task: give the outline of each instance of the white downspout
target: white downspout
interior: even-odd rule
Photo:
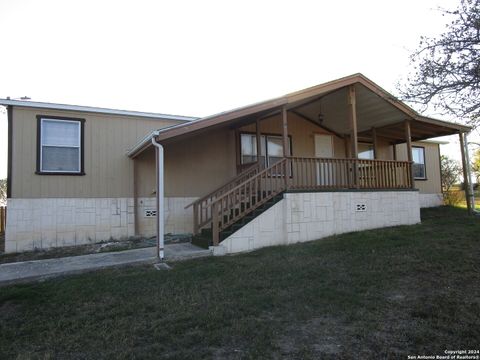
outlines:
[[[473,184],[471,180],[471,166],[469,152],[468,144],[467,133],[464,133],[464,138],[465,154],[467,166],[467,174],[469,186],[469,195],[472,206],[472,212],[474,213],[476,212],[475,201],[474,193]]]
[[[162,145],[156,142],[156,137],[159,133],[154,133],[152,139],[152,143],[156,148],[156,182],[157,190],[156,188],[157,210],[157,255],[161,261],[164,259],[164,150]]]

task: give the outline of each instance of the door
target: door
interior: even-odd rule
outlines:
[[[322,158],[333,158],[333,139],[332,135],[322,134],[314,134],[315,144],[315,157]],[[318,161],[316,167],[316,173],[317,185],[323,186],[334,185],[335,180],[334,167],[332,163]]]

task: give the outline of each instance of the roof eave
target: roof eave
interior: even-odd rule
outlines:
[[[200,119],[195,117],[147,112],[124,110],[105,108],[86,106],[40,102],[4,99],[0,99],[0,105],[44,109],[66,111],[75,111],[80,112],[104,114],[126,116],[138,117],[156,119],[179,121],[188,122]]]

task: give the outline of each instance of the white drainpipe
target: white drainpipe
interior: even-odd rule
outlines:
[[[152,139],[152,143],[156,148],[156,157],[157,161],[156,168],[156,182],[157,190],[156,188],[157,210],[157,254],[160,260],[164,260],[164,150],[162,145],[156,142],[156,137],[158,134],[154,133]]]

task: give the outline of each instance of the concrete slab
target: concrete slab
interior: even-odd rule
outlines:
[[[44,279],[52,277],[85,272],[97,270],[110,267],[115,267],[143,263],[155,263],[157,260],[155,247],[144,248],[115,252],[93,254],[69,257],[2,264],[0,266],[0,286],[17,283],[26,282]],[[165,245],[165,262],[177,261],[207,256],[211,256],[213,252],[195,246],[189,243],[179,243]]]

